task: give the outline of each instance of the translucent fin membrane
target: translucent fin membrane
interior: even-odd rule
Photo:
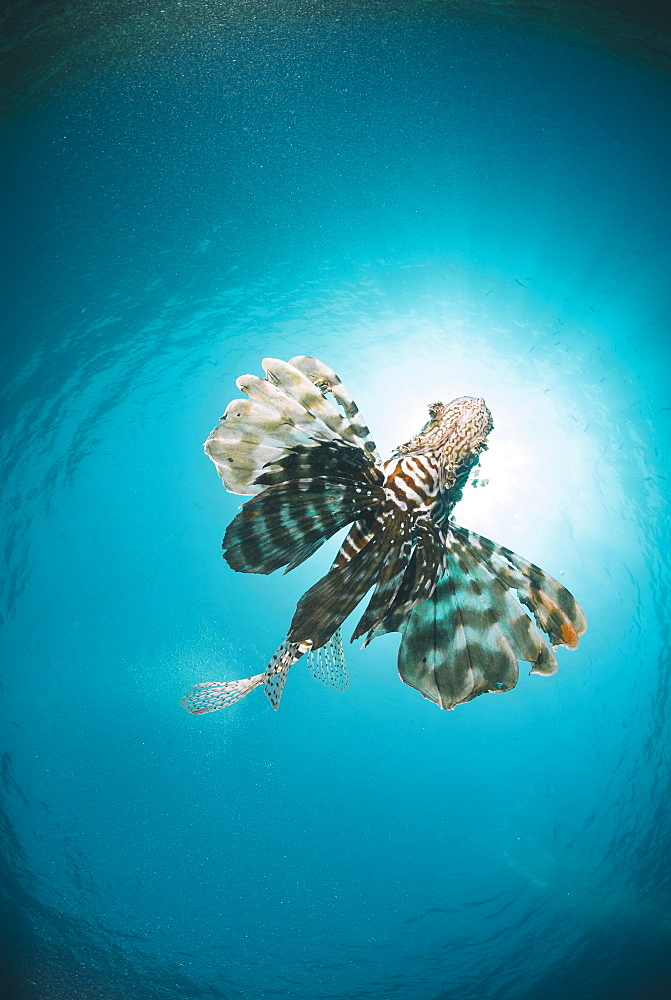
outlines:
[[[507,586],[517,591],[520,601],[532,611],[537,625],[547,635],[554,646],[566,645],[570,650],[578,647],[579,637],[586,631],[587,625],[583,611],[573,596],[565,587],[539,567],[509,549],[473,532],[451,524],[452,533],[472,555],[477,560],[484,564]],[[533,672],[546,672],[536,667]]]
[[[191,687],[187,693],[180,701],[181,707],[193,714],[204,714],[222,709],[239,701],[265,680],[265,672],[248,678],[226,682],[202,682]]]
[[[450,532],[446,554],[446,571],[431,598],[416,603],[403,627],[403,639],[399,653],[400,677],[442,708],[451,709],[484,693],[511,690],[518,681],[518,660],[531,662],[533,673],[550,675],[557,670],[557,663],[546,636],[553,640],[561,627],[571,640],[583,623],[582,613],[571,595],[546,573],[502,547],[456,527]],[[553,603],[554,617],[544,614],[551,601],[562,602],[563,610]],[[521,604],[531,608],[535,621],[526,613]],[[513,597],[510,587],[517,589],[519,601]],[[529,567],[525,573],[520,567]]]
[[[336,690],[347,690],[349,686],[349,677],[345,661],[341,628],[339,627],[329,641],[323,646],[316,650],[310,650],[307,655],[307,667],[316,679],[325,685]]]
[[[225,487],[234,494],[251,495],[260,493],[265,486],[313,475],[310,452],[317,448],[321,451],[316,462],[319,474],[335,470],[323,467],[324,447],[331,446],[347,455],[355,454],[361,467],[368,469],[364,479],[375,482],[382,475],[376,467],[379,458],[367,427],[349,393],[332,370],[316,359],[301,356],[296,359],[304,370],[277,359],[263,359],[266,379],[251,375],[240,376],[236,385],[249,398],[232,400],[218,424],[204,444],[205,451],[215,464]],[[330,392],[341,409],[325,398],[324,392]],[[302,456],[297,464],[305,466],[302,472],[295,469],[297,451]]]

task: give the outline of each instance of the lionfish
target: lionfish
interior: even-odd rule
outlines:
[[[289,669],[305,654],[310,671],[325,684],[342,689],[348,686],[340,626],[370,589],[373,593],[351,641],[365,635],[364,646],[377,636],[394,631],[402,633],[397,666],[402,680],[445,710],[485,693],[511,690],[518,681],[518,660],[530,662],[532,674],[552,675],[557,669],[553,647],[575,648],[587,625],[582,610],[568,590],[537,566],[497,543],[454,523],[453,510],[494,426],[484,399],[465,397],[429,405],[429,420],[415,437],[399,447],[384,464],[354,401],[334,371],[315,358],[300,355],[289,362],[266,358],[262,363],[266,378],[244,375],[235,383],[247,398],[233,400],[203,446],[229,492],[251,496],[228,527],[222,543],[224,560],[236,572],[268,574],[284,566],[286,572],[300,565],[340,528],[352,525],[329,571],[299,599],[288,633],[263,672],[241,680],[197,683],[181,701],[183,708],[197,715],[232,705],[260,685],[277,710]]]

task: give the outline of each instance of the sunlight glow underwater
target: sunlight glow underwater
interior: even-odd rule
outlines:
[[[381,20],[363,24],[266,28],[155,52],[146,65],[133,62],[30,117],[8,134],[3,190],[11,192],[6,414],[2,456],[7,540],[3,642],[2,899],[8,989],[20,1000],[222,1000],[532,1000],[665,998],[669,981],[669,526],[668,159],[669,81],[562,42],[438,21]],[[202,719],[181,712],[178,698],[191,683],[257,673],[286,632],[297,598],[326,570],[338,539],[285,578],[234,575],[220,560],[220,538],[242,499],[226,494],[201,446],[246,372],[261,374],[260,360],[303,353],[319,357],[338,372],[360,407],[384,458],[425,423],[427,403],[468,394],[485,398],[495,421],[475,487],[467,487],[454,519],[532,559],[564,582],[584,607],[590,627],[576,652],[559,651],[559,672],[551,678],[521,676],[516,690],[442,713],[396,676],[397,635],[346,648],[352,686],[341,695],[293,672],[276,716],[261,695]]]

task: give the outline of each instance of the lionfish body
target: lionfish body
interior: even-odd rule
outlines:
[[[204,445],[228,491],[252,496],[228,527],[223,540],[224,557],[233,570],[266,574],[285,566],[285,572],[301,564],[340,528],[352,525],[330,569],[299,601],[287,635],[263,672],[240,681],[203,683],[192,687],[181,704],[196,715],[231,705],[262,684],[274,708],[278,707],[288,670],[304,653],[315,677],[334,688],[347,687],[340,626],[371,588],[370,601],[351,638],[365,637],[364,645],[379,634],[401,632],[398,666],[401,679],[446,710],[484,693],[511,689],[518,681],[518,659],[532,663],[532,673],[551,674],[558,669],[552,646],[575,648],[587,622],[573,595],[541,569],[502,546],[454,524],[451,514],[494,426],[484,400],[467,397],[430,405],[427,425],[384,464],[350,394],[334,372],[315,358],[300,356],[288,362],[264,359],[265,380],[247,374],[236,381],[248,398],[233,401]]]

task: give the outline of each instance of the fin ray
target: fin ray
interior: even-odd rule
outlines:
[[[349,686],[349,676],[345,661],[341,628],[339,626],[326,644],[315,650],[309,649],[306,659],[308,668],[314,677],[323,684],[335,690],[347,690]]]
[[[359,409],[351,395],[336,373],[328,366],[317,359],[307,356],[298,356],[291,359],[289,363],[303,373],[315,384],[323,387],[322,392],[330,392],[345,414],[352,433],[351,440],[367,454],[375,464],[381,464],[381,460],[369,429],[361,416]]]
[[[379,635],[402,630],[415,605],[422,600],[427,600],[432,594],[438,581],[445,572],[446,542],[444,534],[433,522],[426,518],[416,523],[414,528],[415,544],[398,589],[385,614],[376,622],[367,638],[366,644]]]
[[[192,686],[180,701],[181,707],[192,714],[204,714],[222,709],[235,703],[243,698],[264,681],[265,673],[242,679],[226,682],[202,682]]]
[[[290,639],[298,641],[310,639],[315,650],[324,645],[353,610],[374,583],[386,556],[389,544],[385,537],[379,540],[375,538],[347,562],[332,566],[328,573],[304,594],[299,601],[288,634]]]
[[[386,534],[387,546],[375,589],[368,605],[352,636],[352,641],[369,632],[365,645],[371,640],[373,633],[379,622],[387,616],[396,598],[408,565],[408,561],[413,545],[409,520],[397,507],[390,507],[379,516],[381,524],[377,531]]]
[[[455,536],[451,537],[450,558],[458,563],[460,570],[469,580],[474,592],[478,594],[492,625],[500,630],[517,658],[532,663],[532,672],[550,675],[557,671],[556,659],[544,636],[507,587],[494,573],[484,560],[476,561],[470,551],[463,546]]]

